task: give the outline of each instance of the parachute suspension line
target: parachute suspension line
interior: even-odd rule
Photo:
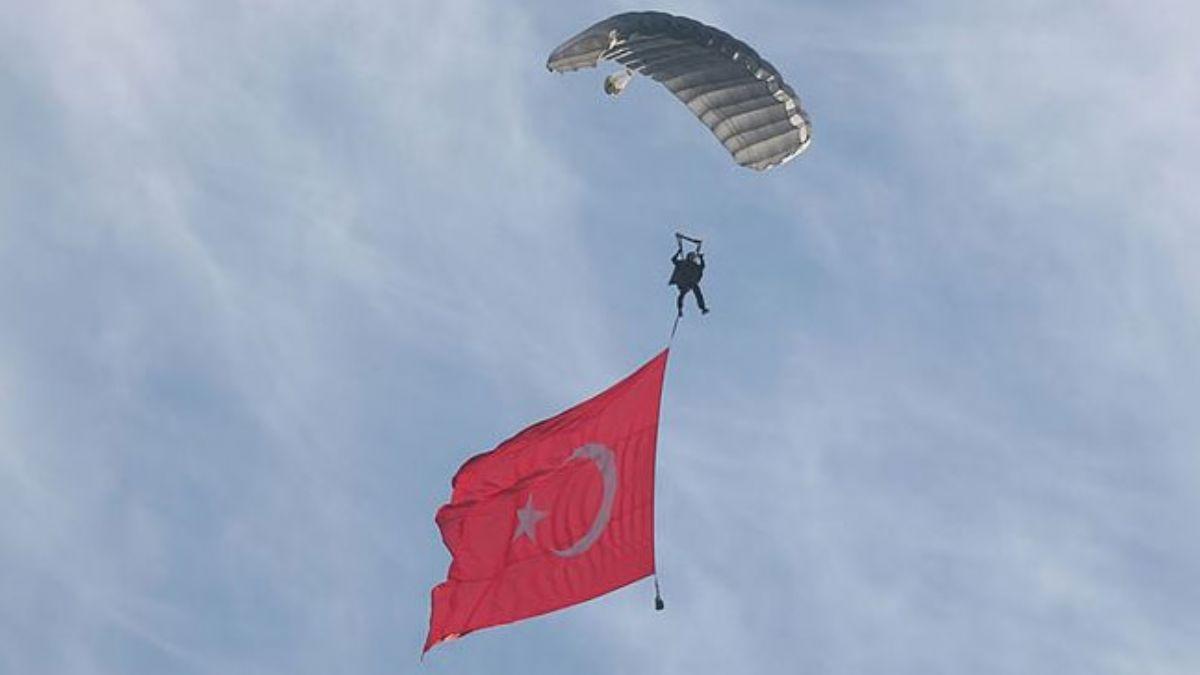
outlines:
[[[680,232],[676,232],[675,234],[677,241],[686,241],[694,245],[696,252],[699,252],[703,242],[701,239],[695,238],[684,234]]]
[[[668,344],[669,347],[672,342],[678,326],[681,318],[682,318],[682,314],[677,314],[672,327]]]
[[[661,595],[657,571],[655,571],[654,576],[655,598],[655,607],[656,611],[661,611],[666,607]]]

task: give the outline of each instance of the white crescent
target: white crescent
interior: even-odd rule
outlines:
[[[603,480],[603,498],[592,524],[587,533],[566,549],[554,549],[554,553],[561,557],[571,557],[580,555],[591,547],[599,538],[609,522],[618,485],[618,477],[614,455],[608,447],[598,443],[589,443],[574,450],[564,463],[580,458],[590,459],[595,465]]]

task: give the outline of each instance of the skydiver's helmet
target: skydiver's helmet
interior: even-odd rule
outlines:
[[[604,90],[606,94],[615,97],[619,95],[628,85],[633,77],[633,73],[627,69],[626,70],[612,74],[606,77],[604,81]]]
[[[686,260],[689,262],[695,262],[697,255],[695,252],[688,252],[686,255]]]

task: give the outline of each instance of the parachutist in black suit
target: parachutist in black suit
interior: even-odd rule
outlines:
[[[698,306],[703,314],[707,314],[709,310],[706,306],[702,292],[699,285],[705,266],[703,254],[698,252],[688,252],[686,257],[682,256],[682,242],[680,239],[679,247],[671,259],[674,269],[668,285],[675,285],[678,289],[677,306],[678,316],[682,316],[684,296],[690,291],[694,293]]]

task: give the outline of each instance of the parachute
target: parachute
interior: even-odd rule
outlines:
[[[779,72],[752,48],[721,30],[685,17],[650,11],[622,13],[598,22],[557,47],[546,62],[549,71],[566,72],[597,66],[601,60],[612,60],[626,67],[625,72],[607,77],[604,90],[611,95],[619,95],[635,72],[646,75],[663,84],[703,122],[742,166],[761,171],[784,163],[805,151],[811,140],[811,124],[794,90],[784,82]]]

